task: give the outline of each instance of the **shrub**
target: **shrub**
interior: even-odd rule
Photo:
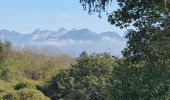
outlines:
[[[0,80],[0,98],[1,100],[3,96],[7,94],[7,92],[12,90],[12,89],[9,83],[7,82],[3,82],[5,81]]]
[[[44,96],[45,95],[40,92],[40,91],[33,89],[21,89],[15,93],[9,93],[2,98],[5,100],[50,100],[48,97]]]
[[[15,96],[17,92],[11,92],[9,93],[8,93],[2,97],[3,99],[4,100],[16,100],[15,97]]]
[[[30,80],[27,80],[20,82],[17,84],[16,85],[14,88],[16,89],[14,90],[19,90],[24,88],[35,89],[36,89],[37,83],[37,82]]]

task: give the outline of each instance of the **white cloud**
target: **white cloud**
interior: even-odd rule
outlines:
[[[105,41],[111,41],[113,40],[109,37],[104,37],[100,40]]]
[[[80,18],[80,16],[74,15],[69,15],[63,14],[59,14],[58,17],[63,19],[70,20],[79,20]]]
[[[89,44],[93,43],[93,42],[89,40],[84,40],[86,41],[82,40],[75,40],[70,39],[66,40],[53,40],[45,42],[49,45],[58,46],[63,46],[77,44]]]

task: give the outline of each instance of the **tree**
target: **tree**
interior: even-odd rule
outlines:
[[[72,65],[71,69],[64,71],[62,71],[51,80],[47,86],[46,90],[45,88],[45,93],[54,100],[58,99],[77,100],[102,100],[107,98],[106,88],[107,84],[107,81],[109,81],[111,75],[113,62],[114,61],[112,57],[111,56],[107,54],[103,54],[99,55],[98,54],[94,55],[88,55],[87,53],[83,52],[79,58],[77,58],[77,63],[74,65]]]
[[[145,61],[149,63],[150,65],[150,70],[152,70],[151,66],[155,66],[157,64],[161,65],[159,66],[161,67],[166,66],[165,64],[168,59],[170,58],[169,54],[170,54],[169,48],[170,38],[170,33],[169,29],[170,23],[170,10],[168,4],[168,0],[117,0],[117,4],[118,4],[120,8],[115,11],[112,12],[108,17],[108,21],[112,24],[118,26],[116,27],[125,28],[130,26],[132,27],[133,25],[133,28],[128,30],[128,32],[126,38],[128,38],[127,46],[126,47],[122,52],[124,56],[125,57],[133,63],[137,63],[141,61]],[[80,2],[85,8],[85,10],[88,4],[89,13],[90,12],[100,12],[105,9],[106,5],[108,5],[110,1],[111,0],[80,0]],[[96,10],[99,9],[101,10]]]
[[[145,62],[140,62],[140,64],[129,64],[129,62],[125,61],[123,61],[127,59],[121,59],[116,61],[117,64],[114,64],[111,80],[109,85],[108,88],[110,96],[110,98],[118,100],[126,99],[127,100],[153,100],[158,99],[162,100],[170,98],[169,97],[169,70],[160,71],[160,69],[156,68],[151,71],[150,70],[150,65],[149,65]]]
[[[170,39],[170,32],[169,28],[170,24],[170,11],[169,0],[117,0],[117,3],[120,7],[115,11],[108,15],[108,22],[111,24],[121,28],[125,28],[129,27],[126,38],[128,39],[127,45],[125,49],[124,49],[122,53],[125,58],[123,62],[125,64],[121,64],[113,70],[113,81],[110,88],[113,90],[109,92],[115,91],[119,92],[118,98],[121,99],[161,99],[161,97],[165,97],[169,92],[169,87],[170,81],[168,77],[170,77],[169,63],[170,55],[169,47]],[[80,0],[80,2],[83,6],[85,10],[88,9],[90,13],[97,12],[105,11],[105,7],[111,3],[110,0]],[[139,64],[144,63],[145,64],[139,67],[138,63]],[[141,81],[141,84],[137,83]]]
[[[109,14],[108,19],[109,23],[110,23],[117,26],[121,28],[125,28],[131,26],[133,26],[133,28],[129,30],[128,31],[126,38],[128,38],[127,46],[124,51],[123,54],[127,57],[134,61],[142,59],[151,60],[151,58],[160,58],[160,56],[167,55],[163,52],[167,51],[162,48],[162,42],[161,44],[162,38],[166,37],[165,36],[165,28],[169,25],[170,21],[169,20],[169,16],[170,12],[168,6],[169,8],[167,0],[117,0],[117,4],[118,4],[120,8],[115,11],[112,12],[114,13]],[[112,3],[111,0],[80,0],[80,2],[83,6],[85,10],[88,9],[89,13],[98,12],[105,11],[105,9],[108,5]]]

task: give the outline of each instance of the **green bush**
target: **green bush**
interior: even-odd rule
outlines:
[[[14,90],[19,90],[24,88],[35,89],[36,89],[37,86],[37,82],[36,82],[32,80],[26,80],[21,82],[20,82],[17,84],[16,84],[14,88],[16,89]]]
[[[8,93],[8,92],[12,90],[12,88],[9,83],[4,81],[0,80],[0,99],[2,99],[2,97]]]
[[[112,70],[112,66],[114,62],[114,58],[108,54],[97,54],[89,55],[85,52],[83,52],[77,59],[77,63],[71,66],[71,68],[65,71],[62,71],[53,78],[47,85],[47,87],[44,87],[44,93],[49,96],[52,100],[64,99],[65,100],[104,100],[105,98],[105,91],[107,84],[107,82],[111,75]]]
[[[15,99],[15,96],[17,92],[16,91],[14,92],[7,93],[1,98],[4,100],[17,100],[19,99]]]
[[[21,89],[15,93],[9,93],[2,98],[5,100],[51,100],[39,91],[34,89]]]

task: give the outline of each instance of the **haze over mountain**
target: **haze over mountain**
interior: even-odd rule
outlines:
[[[23,34],[18,32],[5,30],[0,30],[0,34],[1,40],[7,40],[12,42],[13,46],[20,46],[26,48],[43,48],[50,49],[54,52],[58,53],[61,52],[65,54],[78,55],[83,51],[86,51],[90,53],[96,52],[99,53],[105,52],[109,52],[115,55],[120,55],[121,53],[121,49],[122,51],[125,46],[126,42],[126,39],[125,38],[120,36],[118,33],[109,31],[107,32],[97,33],[93,31],[86,28],[84,29],[77,29],[67,30],[63,28],[60,28],[58,31],[44,30],[37,29],[32,32],[33,33],[27,34]]]

